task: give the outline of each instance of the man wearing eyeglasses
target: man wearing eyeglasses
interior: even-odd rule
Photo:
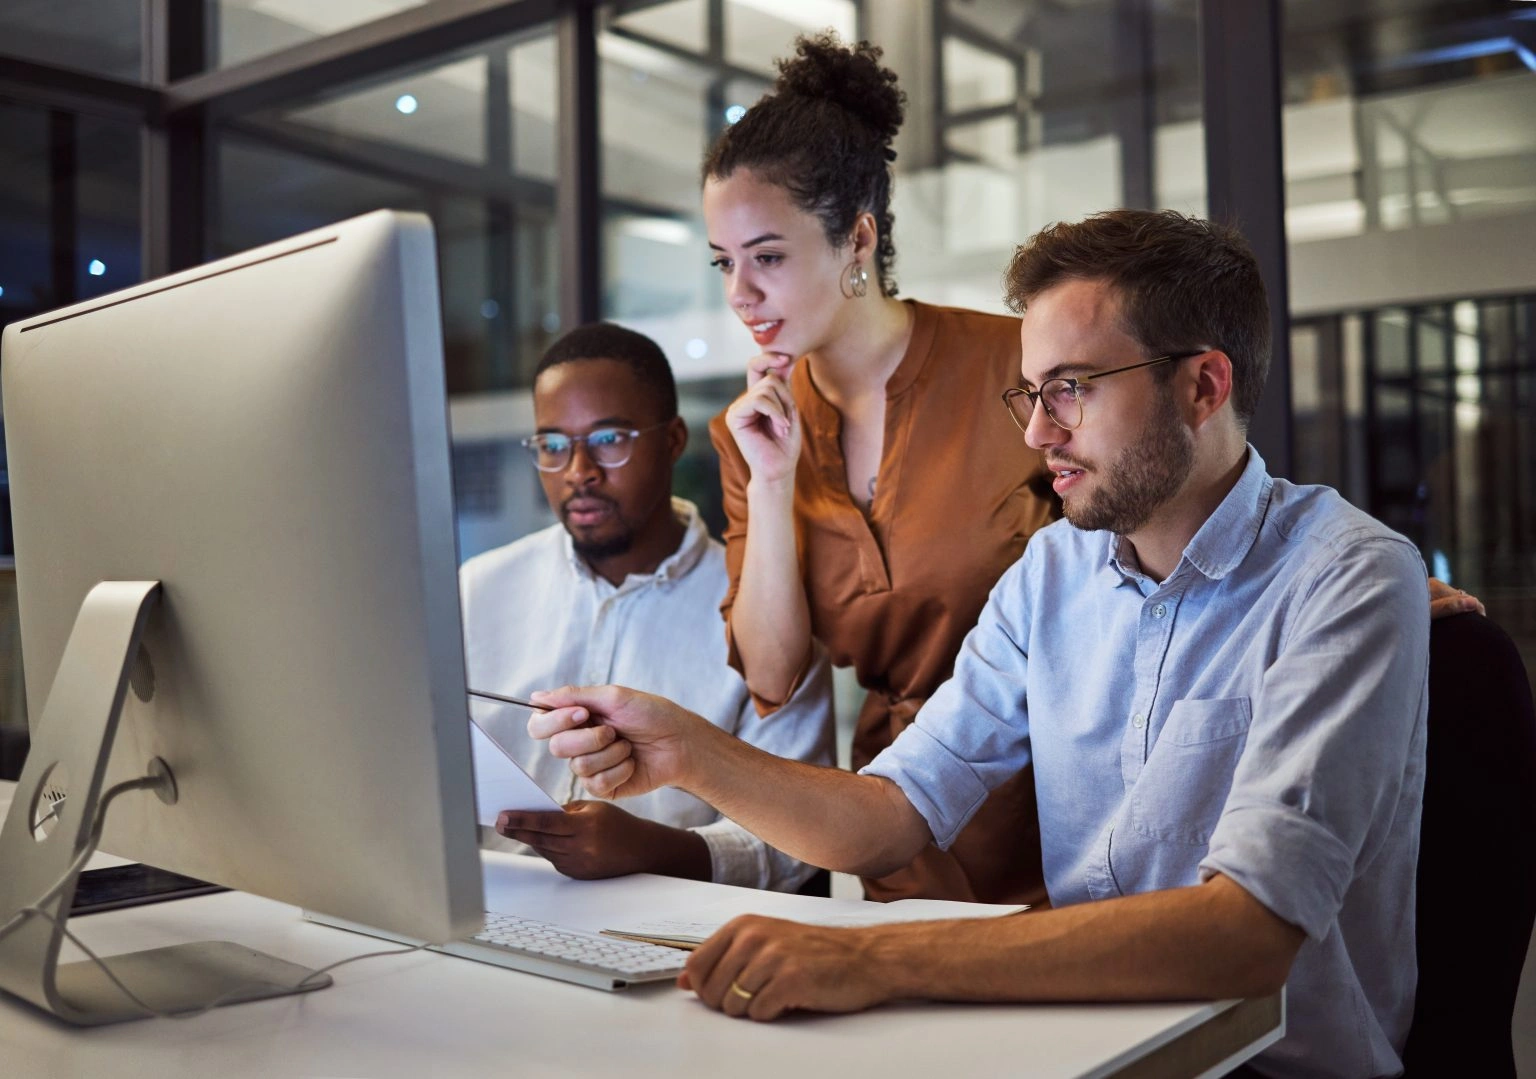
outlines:
[[[1007,919],[838,930],[738,918],[692,954],[684,979],[710,1007],[762,1020],[796,1009],[849,1011],[904,997],[994,1001],[1206,999],[1264,996],[1287,986],[1288,1034],[1252,1064],[1265,1077],[1396,1075],[1413,1005],[1415,867],[1423,789],[1428,621],[1423,563],[1413,545],[1326,490],[1272,478],[1244,435],[1268,372],[1270,321],[1253,253],[1234,231],[1173,213],[1123,210],[1048,229],[1018,251],[1008,274],[1009,301],[1022,312],[1020,384],[1005,399],[1028,442],[1043,452],[1068,519],[1041,530],[996,586],[948,681],[893,744],[858,775],[772,761],[721,738],[672,703],[610,687],[564,690],[541,698],[557,708],[529,722],[596,792],[623,797],[669,783],[695,793],[781,848],[822,866],[872,876],[903,864],[926,842],[949,843],[990,791],[1033,762],[1050,909]]]
[[[728,585],[722,546],[709,537],[694,505],[672,497],[672,471],[688,440],[665,354],[648,337],[608,323],[576,328],[552,345],[536,369],[533,397],[537,433],[524,441],[558,524],[466,562],[460,577],[469,683],[476,688],[515,696],[574,681],[623,683],[669,696],[765,753],[821,764],[832,763],[829,671],[822,659],[787,711],[768,724],[758,720],[743,679],[729,667],[717,610]],[[641,871],[792,892],[815,870],[773,849],[696,798],[678,790],[659,790],[618,805],[580,799],[572,773],[527,734],[525,710],[475,703],[475,717],[545,789],[567,802],[564,812],[503,812],[486,845],[540,853],[568,876],[593,879]]]

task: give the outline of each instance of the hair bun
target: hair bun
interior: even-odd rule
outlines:
[[[864,40],[850,47],[842,43],[831,30],[797,38],[795,56],[778,61],[779,74],[775,87],[776,92],[806,98],[825,100],[844,109],[868,127],[886,144],[892,141],[903,120],[906,95],[896,88],[897,74],[879,63],[883,50]]]

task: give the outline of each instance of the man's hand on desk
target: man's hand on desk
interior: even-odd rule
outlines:
[[[603,879],[642,871],[699,880],[711,880],[712,860],[705,840],[693,832],[640,818],[606,802],[577,801],[567,804],[562,812],[503,811],[498,818],[495,831],[506,837],[526,844],[553,864],[562,874],[577,879]]]
[[[730,921],[693,952],[677,982],[680,988],[694,990],[704,1004],[729,1016],[771,1021],[790,1011],[847,1012],[864,1010],[895,998],[895,983],[882,974],[879,928],[827,928],[748,914]]]

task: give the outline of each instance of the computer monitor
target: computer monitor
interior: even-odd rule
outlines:
[[[106,814],[102,850],[425,941],[443,942],[478,931],[483,915],[461,637],[438,284],[432,226],[422,215],[378,212],[8,326],[0,342],[0,381],[13,503],[18,601],[33,747],[0,842],[0,923],[62,878],[87,835],[103,792],[119,782],[169,769],[169,783],[119,798]],[[57,965],[58,929],[34,915],[0,942],[0,987],[74,1022],[93,1023],[142,1016],[90,963]],[[230,945],[112,960],[126,982],[166,1011],[193,1008],[210,996],[240,996],[241,979],[291,987],[290,967],[244,969]],[[65,915],[73,885],[44,908]]]

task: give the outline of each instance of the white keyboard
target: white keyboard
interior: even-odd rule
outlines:
[[[499,912],[487,912],[484,930],[469,940],[452,942],[435,949],[448,954],[611,991],[631,984],[670,980],[682,970],[688,953],[677,949],[619,939]]]

